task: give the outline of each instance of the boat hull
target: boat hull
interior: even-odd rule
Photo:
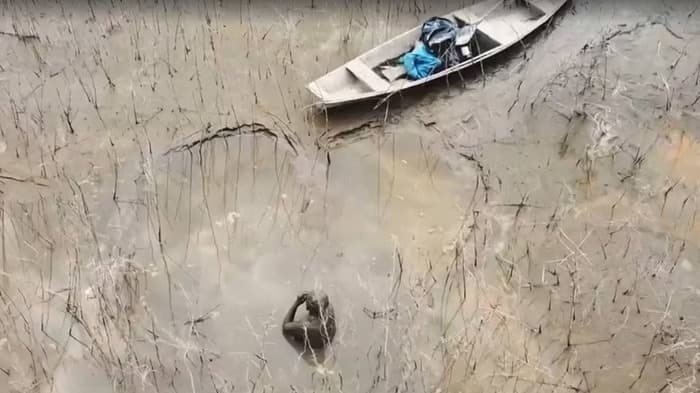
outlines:
[[[482,51],[475,56],[464,62],[417,81],[402,79],[392,81],[383,79],[381,72],[376,71],[381,63],[408,51],[420,34],[420,26],[403,33],[357,57],[307,85],[307,89],[315,96],[314,106],[324,108],[334,107],[346,104],[377,99],[381,100],[398,93],[466,69],[482,62],[521,42],[525,38],[544,25],[560,10],[567,0],[519,0],[508,9],[503,0],[482,2],[474,6],[452,12],[444,17],[477,25],[478,42],[482,44]]]

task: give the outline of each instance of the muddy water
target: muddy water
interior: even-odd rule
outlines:
[[[2,62],[2,169],[13,178],[3,179],[3,311],[0,382],[13,391],[269,391],[274,390],[447,391],[696,391],[698,307],[697,132],[698,19],[691,4],[577,2],[560,14],[549,29],[479,71],[413,92],[374,113],[368,105],[309,115],[305,83],[428,16],[457,8],[463,4],[431,3],[245,4],[204,3],[198,7],[167,2],[158,4],[9,5],[3,15],[3,31],[36,34],[38,38],[2,35],[0,43],[8,55]],[[323,359],[299,356],[280,336],[280,322],[296,293],[314,287],[329,293],[340,325],[336,343]],[[277,135],[231,136],[177,152],[170,149],[201,138],[204,130],[259,121]],[[347,136],[342,132],[369,121],[381,124]]]

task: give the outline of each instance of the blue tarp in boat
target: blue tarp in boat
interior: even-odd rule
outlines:
[[[412,51],[403,56],[401,60],[408,76],[411,79],[416,80],[424,78],[430,75],[442,66],[441,60],[431,53],[422,42],[418,42]]]

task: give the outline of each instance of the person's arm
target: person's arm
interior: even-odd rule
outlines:
[[[307,295],[305,292],[297,297],[295,302],[288,311],[284,319],[282,329],[284,334],[290,336],[294,338],[303,340],[304,334],[304,322],[300,322],[294,321],[295,314],[298,307],[306,301]]]

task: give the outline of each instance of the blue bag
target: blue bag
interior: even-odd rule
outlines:
[[[407,74],[412,80],[416,80],[424,78],[430,75],[442,66],[442,61],[430,52],[423,43],[418,42],[412,51],[403,56],[401,60]]]

